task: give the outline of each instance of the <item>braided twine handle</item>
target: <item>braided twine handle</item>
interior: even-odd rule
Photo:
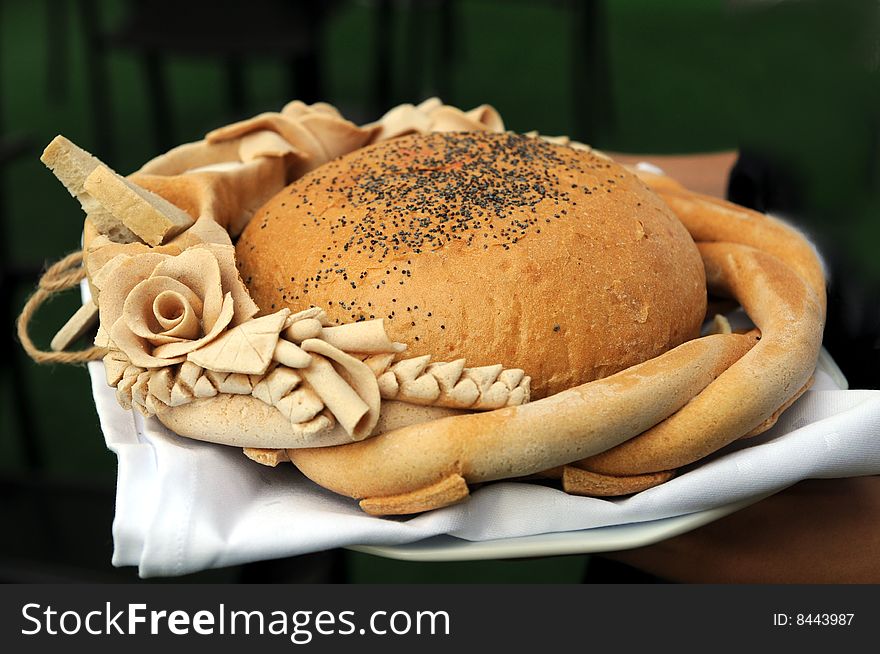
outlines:
[[[70,352],[60,351],[45,351],[37,348],[30,337],[28,327],[31,319],[42,305],[55,294],[74,288],[85,278],[85,270],[82,264],[84,252],[78,251],[70,254],[48,268],[39,281],[38,287],[25,304],[17,320],[17,335],[26,353],[37,363],[52,363],[75,364],[98,360],[106,354],[107,349],[95,346],[82,350]]]

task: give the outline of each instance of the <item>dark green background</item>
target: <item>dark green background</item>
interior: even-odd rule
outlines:
[[[873,2],[754,2],[621,0],[608,5],[604,22],[611,95],[592,98],[604,120],[589,140],[597,147],[626,152],[684,153],[746,147],[769,155],[789,169],[803,197],[804,211],[794,218],[820,241],[843,251],[856,275],[880,281],[880,200],[880,127],[880,24]],[[66,98],[51,98],[48,92],[47,10],[61,3],[2,0],[0,88],[4,131],[30,136],[36,149],[3,171],[5,240],[15,266],[42,266],[77,248],[83,218],[76,203],[38,160],[40,149],[59,132],[93,152],[96,143],[85,84],[82,35],[76,11],[70,10]],[[486,102],[498,108],[510,129],[579,136],[573,101],[577,73],[571,15],[560,3],[459,1],[455,58],[446,63],[453,83],[446,101],[467,108]],[[4,366],[0,404],[0,473],[13,477],[24,474],[24,462],[9,400],[10,384],[23,385],[31,402],[35,434],[46,457],[44,476],[106,488],[114,484],[115,458],[104,448],[84,369],[69,367],[40,367],[26,360],[24,379],[15,379]],[[369,2],[343,2],[331,18],[320,60],[327,98],[357,122],[378,118],[367,102],[373,87],[373,35],[369,28],[372,8]],[[585,556],[536,561],[427,565],[398,563],[349,553],[349,574],[352,581],[579,581],[588,562]],[[106,163],[126,173],[157,154],[150,128],[149,101],[136,57],[121,51],[110,56],[113,121],[108,125],[117,143],[116,157]],[[225,100],[223,69],[211,60],[172,57],[168,62],[177,142],[193,140],[230,119]],[[255,59],[248,63],[248,113],[279,109],[287,100],[284,69],[277,62]],[[405,79],[407,34],[396,32],[395,101],[419,101],[434,89],[430,73],[420,80]],[[77,305],[73,292],[43,310],[32,331],[43,346]],[[109,575],[110,533],[101,535],[102,551],[57,553],[65,566],[100,566]],[[99,1],[108,26],[120,17],[124,2]],[[20,551],[22,543],[7,519],[4,551]],[[424,43],[429,64],[439,56],[430,26]],[[32,287],[29,283],[18,288],[17,309]],[[115,574],[131,579],[131,570]],[[426,12],[429,27],[436,17]]]

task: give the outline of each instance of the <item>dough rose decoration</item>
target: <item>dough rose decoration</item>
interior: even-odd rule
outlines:
[[[174,148],[125,178],[62,136],[50,142],[42,159],[85,210],[84,248],[50,268],[19,318],[19,336],[27,352],[38,362],[101,360],[120,405],[161,421],[179,435],[242,448],[246,456],[267,466],[290,462],[314,482],[354,499],[371,515],[406,514],[438,508],[465,499],[472,484],[532,476],[560,479],[565,492],[613,497],[647,490],[736,440],[764,432],[810,386],[826,317],[823,267],[811,243],[783,221],[689,191],[666,176],[622,168],[605,155],[568,138],[505,132],[502,118],[488,105],[464,112],[435,100],[395,107],[376,122],[358,127],[329,105],[298,103],[211,131],[201,140]],[[52,340],[50,353],[37,349],[26,332],[31,314],[52,294],[84,282],[91,297]],[[739,334],[720,316],[700,337],[707,292],[738,301],[757,327]],[[97,323],[94,346],[77,353],[68,347]]]
[[[183,362],[187,356],[210,343],[223,333],[251,319],[259,311],[239,277],[235,262],[234,248],[230,245],[203,244],[188,248],[176,255],[147,252],[133,255],[119,254],[96,272],[93,283],[100,293],[100,322],[108,335],[110,348],[120,350],[134,365],[146,368],[158,368]]]

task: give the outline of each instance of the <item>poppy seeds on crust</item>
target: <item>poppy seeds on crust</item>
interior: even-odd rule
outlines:
[[[284,193],[297,197],[295,207],[314,206],[310,198],[330,194],[336,207],[350,209],[332,214],[319,210],[307,214],[313,225],[328,229],[339,252],[336,259],[345,259],[343,253],[365,254],[378,267],[387,262],[403,263],[402,258],[422,255],[458,243],[486,250],[492,245],[508,250],[531,233],[541,234],[535,206],[547,200],[560,207],[552,220],[566,219],[565,206],[571,204],[579,186],[560,180],[559,171],[576,173],[588,168],[597,170],[611,167],[606,160],[590,151],[578,151],[514,133],[452,132],[405,136],[367,148],[325,164],[289,186]],[[291,278],[286,293],[289,297],[300,297],[320,284],[338,276],[351,290],[379,288],[389,279],[402,287],[413,272],[404,266],[391,265],[378,272],[382,279],[372,278],[366,270],[350,270],[339,260],[327,266],[326,255],[321,256],[321,268],[296,271],[298,282]],[[264,229],[275,216],[268,210],[259,213],[259,228]]]

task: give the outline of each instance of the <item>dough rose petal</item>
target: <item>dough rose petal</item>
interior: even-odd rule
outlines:
[[[258,375],[265,374],[273,359],[273,354],[289,310],[284,309],[276,313],[249,321],[224,333],[205,346],[190,353],[188,359],[199,366],[214,371]]]
[[[107,272],[106,280],[112,279],[112,283],[102,283],[99,306],[101,325],[114,325],[122,314],[126,298],[134,287],[149,276],[158,265],[171,257],[167,255],[149,252],[130,257],[123,254],[119,255],[105,265],[102,269],[102,273]]]
[[[185,356],[165,357],[156,357],[151,353],[152,345],[144,339],[131,332],[123,319],[118,319],[110,331],[110,337],[114,345],[126,355],[133,365],[143,368],[160,368],[179,363],[185,361]]]
[[[201,323],[202,303],[198,296],[182,283],[169,277],[159,276],[147,279],[139,283],[126,298],[123,309],[123,317],[130,330],[136,335],[151,341],[156,338],[171,337],[176,340],[190,340],[198,338],[201,334]],[[169,341],[164,339],[153,343],[155,345]]]
[[[248,320],[258,313],[259,308],[250,295],[247,288],[241,280],[235,261],[235,248],[231,245],[223,245],[211,243],[207,243],[201,246],[213,254],[219,266],[223,292],[231,292],[234,303],[234,316],[231,324],[235,326]]]
[[[322,328],[320,338],[340,350],[362,353],[395,353],[404,351],[407,347],[402,343],[395,343],[390,340],[384,327],[384,322],[381,318],[330,327]]]
[[[219,318],[224,300],[224,292],[220,267],[216,257],[206,245],[188,249],[176,257],[168,258],[155,268],[152,276],[166,276],[177,280],[192,290],[203,301],[202,320],[204,331],[211,331]]]
[[[347,433],[355,440],[362,440],[364,436],[355,436],[360,420],[369,413],[369,407],[339,374],[328,360],[320,356],[313,356],[309,367],[302,369],[302,375]]]
[[[233,316],[233,301],[231,293],[227,293],[224,298],[220,313],[211,330],[204,336],[198,340],[167,344],[156,347],[153,353],[156,357],[172,358],[187,354],[210,342],[214,339],[225,329],[229,326]]]

